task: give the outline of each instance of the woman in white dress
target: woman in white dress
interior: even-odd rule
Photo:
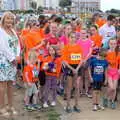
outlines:
[[[18,55],[19,57],[20,52],[18,40],[18,38],[14,29],[15,21],[15,15],[10,12],[5,12],[1,19],[0,34],[0,114],[6,116],[10,114],[9,111],[13,113],[13,114],[17,114],[17,113],[14,108],[12,102],[13,104],[13,97],[12,82],[16,80],[16,59]],[[5,92],[7,92],[8,106],[6,105],[5,104]]]

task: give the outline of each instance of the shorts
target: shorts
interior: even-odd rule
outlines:
[[[113,68],[109,68],[108,71],[108,77],[112,79],[113,80],[118,80],[119,78],[119,74],[118,69]]]
[[[35,94],[39,91],[38,90],[36,86],[34,82],[30,88],[26,83],[25,85],[26,91],[26,95],[30,97],[31,96],[34,94]]]
[[[65,71],[67,76],[72,76],[73,78],[74,75],[72,71],[72,70],[67,67],[66,66]],[[82,74],[81,67],[78,71],[78,76],[82,76]],[[76,69],[78,65],[76,64],[72,64],[71,66]]]
[[[98,81],[94,81],[93,84],[93,90],[101,90],[102,86],[102,83],[104,82]]]

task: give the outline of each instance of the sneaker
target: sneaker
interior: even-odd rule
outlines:
[[[64,100],[67,100],[67,96],[68,95],[64,94]]]
[[[49,107],[46,101],[43,105],[44,108],[48,108]]]
[[[116,105],[115,102],[112,102],[111,107],[112,109],[116,109]]]
[[[112,108],[112,100],[109,100],[108,103],[108,107],[111,108]]]
[[[89,98],[92,98],[92,95],[87,92],[86,93],[85,95]]]
[[[104,110],[104,107],[100,105],[97,105],[97,108],[100,110]]]
[[[32,106],[36,109],[40,110],[41,108],[41,106],[37,104],[33,104]]]
[[[103,103],[103,107],[108,107],[108,99],[107,98],[103,98],[102,102],[103,101],[102,105]]]
[[[66,112],[68,113],[72,113],[72,111],[71,107],[67,106],[65,109]]]
[[[51,104],[51,106],[54,106],[52,107],[56,106],[56,102],[54,100]]]
[[[12,108],[11,106],[10,111],[11,111],[13,115],[18,115],[18,113],[13,106]]]
[[[74,106],[73,109],[75,112],[80,113],[81,111],[78,107]]]
[[[36,109],[31,105],[25,105],[25,107],[24,108],[29,111],[36,111]]]
[[[97,111],[98,110],[97,105],[94,105],[93,107],[93,111]]]

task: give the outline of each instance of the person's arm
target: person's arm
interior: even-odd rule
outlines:
[[[25,76],[28,86],[31,87],[32,83],[31,84],[28,76],[28,72],[25,72]]]
[[[66,66],[73,71],[75,71],[75,69],[65,61],[63,61],[62,64]]]
[[[108,79],[107,75],[108,73],[107,72],[107,68],[105,71],[105,78],[104,85],[107,85],[108,81],[108,80],[107,77]]]
[[[91,69],[92,68],[88,67],[88,72],[90,79],[91,83],[93,83],[92,72],[91,74]]]
[[[44,45],[45,45],[44,39],[41,43],[31,49],[36,50],[38,49]]]

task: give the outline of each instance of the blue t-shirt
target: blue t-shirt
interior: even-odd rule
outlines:
[[[108,65],[108,64],[107,60],[101,60],[94,57],[93,57],[89,59],[89,63],[91,68],[92,73],[91,71],[92,75],[92,77],[94,81],[103,81],[104,77],[104,74],[106,69]]]

